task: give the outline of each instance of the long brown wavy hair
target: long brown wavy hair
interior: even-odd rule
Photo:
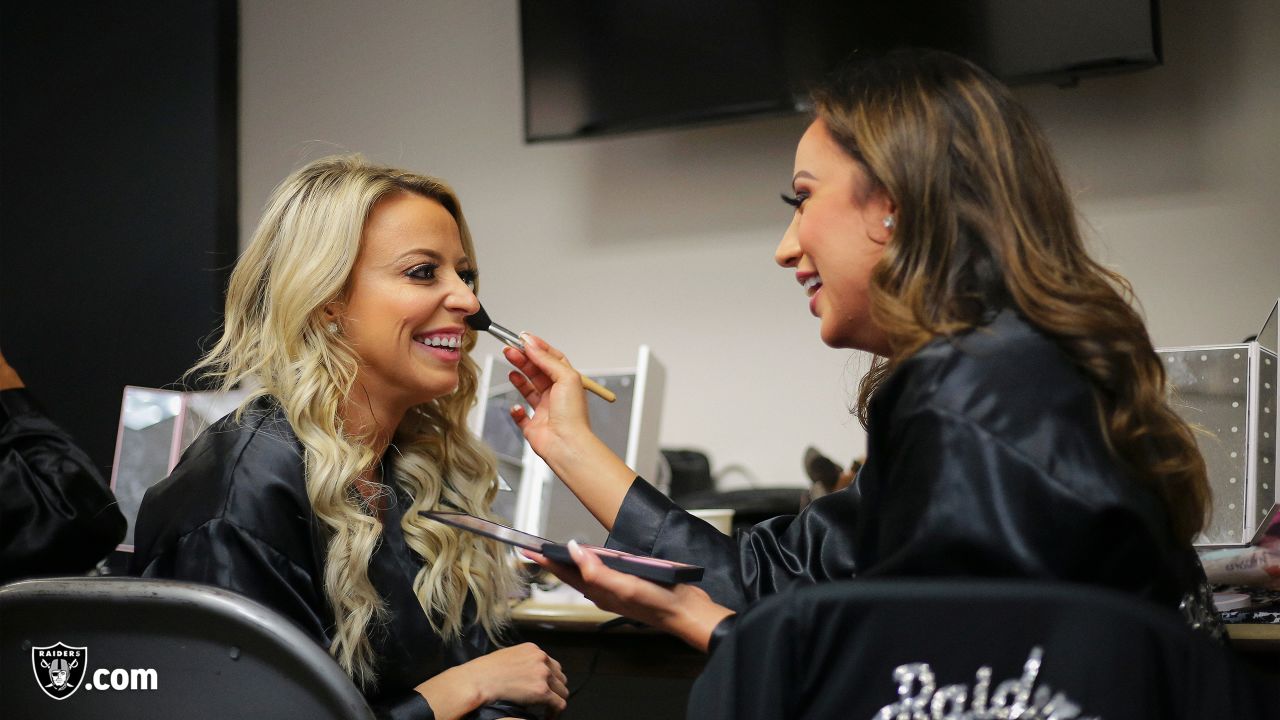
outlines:
[[[882,56],[852,61],[813,93],[815,112],[844,151],[864,168],[876,188],[896,204],[896,226],[870,281],[871,317],[887,336],[891,356],[878,359],[862,382],[855,412],[865,428],[871,396],[897,365],[936,337],[957,334],[983,324],[988,311],[1011,306],[1059,345],[1092,383],[1106,437],[1116,457],[1133,477],[1149,485],[1165,501],[1175,536],[1188,542],[1203,528],[1210,501],[1205,465],[1190,428],[1167,403],[1165,372],[1136,309],[1130,283],[1089,256],[1082,240],[1073,204],[1043,132],[1005,86],[974,64],[946,52],[902,49]]]

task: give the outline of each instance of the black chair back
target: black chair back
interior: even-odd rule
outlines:
[[[29,579],[0,587],[0,656],[3,660],[0,687],[5,716],[14,718],[211,719],[269,718],[318,720],[374,717],[360,692],[326,652],[291,622],[268,608],[229,591],[191,583],[123,577],[111,578],[78,578]]]

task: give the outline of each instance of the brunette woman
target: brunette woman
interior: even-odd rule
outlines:
[[[776,263],[795,274],[826,345],[874,352],[878,359],[863,381],[855,412],[868,431],[868,456],[855,487],[819,498],[798,515],[771,519],[733,540],[719,535],[637,478],[590,433],[576,374],[559,352],[535,341],[527,357],[508,351],[514,381],[537,412],[512,411],[529,441],[608,529],[612,547],[708,566],[699,586],[662,587],[615,573],[583,554],[580,574],[557,568],[601,606],[666,629],[701,648],[729,629],[727,617],[764,595],[801,583],[858,577],[996,577],[1078,582],[1115,588],[1185,612],[1193,625],[1212,621],[1201,570],[1190,544],[1204,523],[1209,497],[1204,464],[1189,428],[1165,403],[1165,375],[1125,281],[1087,254],[1071,199],[1043,133],[1005,87],[967,60],[936,51],[903,51],[853,64],[814,94],[815,118],[797,146],[792,182],[794,215],[776,251]]]

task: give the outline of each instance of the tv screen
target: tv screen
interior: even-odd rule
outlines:
[[[808,88],[853,53],[878,53],[900,46],[935,47],[967,56],[1010,84],[1049,82],[1068,86],[1087,76],[1153,67],[1161,62],[1156,0],[904,0],[892,3],[865,0],[789,2],[765,0],[521,0],[521,19],[526,141],[556,140],[704,122],[741,116],[795,112],[803,107]]]

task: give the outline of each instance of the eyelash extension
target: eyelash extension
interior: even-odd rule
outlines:
[[[434,279],[436,270],[438,269],[438,265],[426,263],[411,267],[405,274],[411,278],[421,280],[429,280]]]
[[[439,265],[428,263],[413,266],[406,272],[406,276],[416,280],[434,280],[436,271],[439,269]],[[478,271],[469,269],[467,270],[462,270],[457,273],[460,279],[469,287],[474,288],[478,277]]]
[[[785,203],[797,209],[801,208],[804,202],[808,198],[808,193],[797,192],[795,196],[789,196],[784,193],[780,195],[781,200]]]

